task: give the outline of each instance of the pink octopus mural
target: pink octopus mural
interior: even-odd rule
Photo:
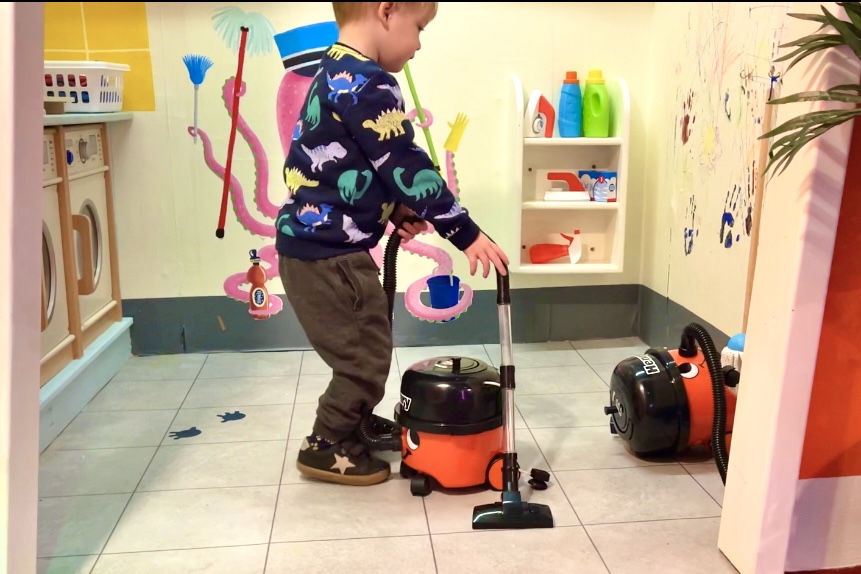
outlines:
[[[219,160],[207,132],[195,124],[186,128],[190,137],[201,141],[204,163],[222,181],[228,180],[226,187],[235,216],[247,232],[271,241],[256,251],[268,280],[278,279],[278,257],[274,243],[276,233],[275,222],[280,206],[270,200],[270,162],[261,141],[239,112],[239,103],[252,96],[240,73],[225,80],[220,91],[227,115],[234,129],[253,153],[256,173],[248,193],[240,181]],[[276,164],[280,166],[289,151],[298,117],[318,62],[338,35],[333,21],[294,29],[274,37],[286,71],[276,94],[275,109],[281,146]],[[452,259],[446,251],[416,239],[400,246],[403,251],[430,259],[433,263],[432,272],[408,285],[405,295],[405,303],[408,310],[419,319],[437,322],[452,320],[465,311],[472,302],[472,288],[461,282],[462,295],[455,307],[436,309],[424,305],[419,296],[427,286],[427,280],[436,275],[452,275]],[[458,198],[459,191],[454,162],[454,155],[467,124],[467,118],[459,113],[451,125],[451,133],[446,141],[444,166],[447,185]],[[227,277],[223,285],[226,295],[245,304],[249,302],[248,281],[244,270]],[[427,128],[434,122],[431,112],[423,108],[406,114],[420,128]],[[270,316],[280,312],[285,304],[279,296],[271,296],[266,314]],[[288,198],[303,183],[291,179],[290,174],[283,178]],[[371,251],[376,263],[382,267],[382,248],[378,245]],[[244,29],[241,38],[250,37],[248,26],[240,24]],[[393,233],[393,225],[389,222],[385,235]],[[195,84],[195,90],[202,79],[202,75]],[[431,225],[426,233],[434,233]],[[230,164],[231,148],[226,165]],[[254,213],[248,208],[252,201]],[[240,49],[240,71],[242,53]]]

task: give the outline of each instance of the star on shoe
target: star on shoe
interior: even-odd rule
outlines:
[[[348,456],[342,456],[338,454],[334,454],[335,462],[330,468],[331,470],[337,469],[342,475],[345,474],[346,470],[350,468],[354,468],[356,464],[350,463]]]

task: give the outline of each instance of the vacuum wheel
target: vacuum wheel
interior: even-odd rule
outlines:
[[[431,493],[431,486],[430,477],[423,474],[417,473],[410,478],[410,491],[412,495],[425,497]]]
[[[402,461],[400,465],[399,473],[402,478],[407,479],[411,478],[419,473],[416,470],[409,466],[404,462]]]

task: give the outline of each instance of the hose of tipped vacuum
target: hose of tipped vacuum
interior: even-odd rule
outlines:
[[[696,323],[691,323],[683,330],[683,337],[693,339],[698,343],[707,363],[712,384],[713,402],[712,449],[714,453],[715,462],[722,481],[725,485],[728,467],[728,455],[725,444],[727,420],[727,411],[725,391],[726,384],[720,356],[709,333],[700,325]]]

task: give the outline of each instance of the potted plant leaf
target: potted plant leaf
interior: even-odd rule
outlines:
[[[856,108],[814,111],[800,115],[763,134],[759,139],[767,139],[778,136],[771,145],[768,162],[764,171],[774,168],[780,173],[785,170],[800,150],[809,142],[833,128],[861,115],[861,84],[842,84],[823,91],[803,92],[770,100],[769,105],[777,105],[808,101],[831,101],[855,104]],[[822,14],[811,14],[789,13],[789,17],[821,23],[817,32],[780,46],[780,48],[796,48],[777,59],[778,62],[791,60],[785,72],[793,68],[796,64],[817,52],[835,47],[848,46],[857,58],[861,61],[861,2],[836,2],[847,13],[848,21],[838,18],[822,5]]]

